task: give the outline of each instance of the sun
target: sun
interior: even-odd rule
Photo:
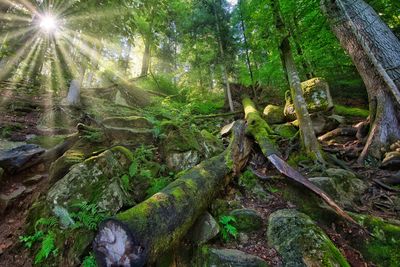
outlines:
[[[46,15],[42,17],[41,16],[39,27],[44,31],[48,33],[51,33],[57,30],[58,26],[57,20],[54,16],[50,15]]]

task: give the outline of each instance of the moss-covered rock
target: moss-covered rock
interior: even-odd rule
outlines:
[[[66,207],[85,201],[89,203],[96,203],[101,211],[113,213],[117,212],[123,205],[132,204],[131,199],[123,189],[121,178],[126,172],[131,162],[131,161],[125,154],[115,150],[113,151],[108,150],[97,156],[90,158],[79,164],[73,166],[71,170],[59,181],[52,186],[47,195],[47,201],[55,205]]]
[[[198,218],[195,223],[189,231],[187,235],[188,239],[196,246],[203,245],[216,236],[217,236],[220,230],[219,226],[217,222],[211,214],[207,212],[206,212]]]
[[[279,253],[283,258],[284,266],[350,266],[345,258],[329,238],[308,216],[295,210],[279,210],[270,215],[268,229],[267,233],[268,237],[268,241]]]
[[[263,118],[270,124],[276,124],[283,123],[285,122],[284,109],[283,107],[273,105],[269,105],[267,106],[266,106],[263,112]]]
[[[90,157],[98,151],[106,150],[107,144],[95,143],[91,142],[86,138],[83,135],[73,146],[72,148],[68,150],[59,158],[51,164],[49,172],[50,181],[55,182],[62,178],[74,165],[82,162],[86,159]]]
[[[342,206],[350,208],[354,206],[354,203],[361,195],[367,189],[368,185],[361,180],[357,178],[353,172],[341,169],[335,169],[331,168],[326,170],[326,172],[330,177],[315,177],[308,179],[324,191],[338,203]]]
[[[129,117],[114,117],[106,118],[102,123],[107,126],[115,127],[120,128],[128,128],[135,129],[139,128],[144,129],[152,129],[153,127],[152,123],[150,121],[143,117],[135,116],[131,116]]]
[[[256,256],[250,255],[238,250],[232,249],[220,249],[204,246],[200,247],[194,257],[192,267],[207,267],[211,266],[216,267],[233,267],[231,266],[240,267],[267,267],[268,265],[264,260]]]
[[[201,139],[200,144],[202,148],[202,153],[205,159],[206,158],[210,158],[219,154],[223,152],[224,148],[222,140],[205,130],[200,131]]]
[[[329,86],[327,82],[321,78],[314,78],[304,82],[301,84],[303,91],[304,97],[306,101],[308,109],[310,113],[321,111],[326,111],[333,107],[333,103],[329,88]]]
[[[400,226],[389,223],[380,218],[367,215],[362,215],[351,213],[350,215],[359,223],[368,229],[372,235],[372,236],[366,243],[360,242],[353,244],[360,249],[364,257],[379,266],[395,267],[400,266],[400,255],[399,251],[400,243]]]
[[[250,209],[237,209],[230,212],[230,215],[234,217],[236,221],[236,222],[233,223],[236,228],[240,231],[245,232],[257,231],[261,228],[263,224],[263,220],[261,216],[257,213],[257,211]]]
[[[57,145],[64,141],[66,137],[65,135],[56,135],[52,136],[36,136],[31,139],[27,141],[27,143],[34,144],[38,145],[44,148],[48,149],[52,148]]]
[[[120,143],[124,141],[128,141],[131,145],[149,145],[153,144],[154,140],[153,132],[152,129],[132,128],[125,128],[106,126],[105,129],[106,135],[110,138],[114,140],[114,143]]]
[[[273,129],[276,134],[285,138],[290,138],[294,137],[297,133],[298,132],[298,128],[294,126],[294,125],[290,123],[285,123],[287,124],[280,124],[272,126]]]

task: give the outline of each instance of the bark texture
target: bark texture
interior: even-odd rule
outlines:
[[[362,0],[321,0],[321,8],[330,21],[331,27],[333,31],[351,58],[362,78],[366,86],[369,98],[371,126],[370,133],[365,147],[358,161],[363,162],[367,159],[380,161],[383,155],[383,152],[389,144],[400,138],[400,42],[385,23],[380,18],[378,14],[366,3]]]
[[[97,261],[102,266],[143,266],[147,261],[152,262],[164,252],[179,242],[193,224],[197,218],[208,206],[222,186],[229,182],[229,178],[225,179],[229,173],[237,172],[246,165],[251,148],[251,144],[247,140],[244,133],[244,121],[235,124],[233,131],[233,137],[230,147],[223,153],[202,163],[188,171],[180,178],[152,197],[138,205],[124,212],[118,214],[112,219],[107,220],[100,225],[99,231],[94,241],[93,246]]]
[[[303,91],[301,86],[301,82],[295,63],[291,50],[289,36],[282,18],[280,10],[279,1],[271,1],[276,22],[276,27],[281,37],[279,48],[281,55],[282,63],[286,72],[288,81],[290,85],[292,96],[297,118],[299,122],[302,142],[306,152],[312,155],[317,159],[322,162],[324,161],[313,127],[311,118],[307,108],[307,105],[303,95]]]

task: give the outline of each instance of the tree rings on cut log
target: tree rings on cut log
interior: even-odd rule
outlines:
[[[134,236],[125,224],[119,221],[113,219],[109,219],[101,223],[99,233],[93,241],[93,247],[96,259],[100,266],[123,266],[140,267],[145,265],[147,257],[147,252],[145,248],[135,240]]]

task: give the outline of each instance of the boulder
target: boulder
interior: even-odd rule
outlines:
[[[43,180],[46,176],[42,175],[35,175],[35,176],[28,178],[23,181],[23,184],[26,186],[31,186],[36,184]]]
[[[339,122],[335,117],[328,116],[325,114],[321,112],[311,113],[312,126],[313,124],[314,131],[316,135],[320,135],[328,132],[338,127],[340,123]]]
[[[178,153],[180,152],[171,153],[166,155],[165,160],[168,167],[169,168],[175,171],[180,171],[189,169],[197,165],[201,160],[201,156],[199,152],[191,150],[191,151],[184,152]]]
[[[251,255],[238,250],[232,249],[223,249],[211,248],[204,246],[199,248],[193,260],[193,267],[207,267],[211,266],[216,267],[267,267],[268,265],[264,260],[256,256]]]
[[[284,266],[350,266],[346,259],[325,233],[306,215],[295,210],[285,209],[276,211],[270,215],[269,219],[267,235],[269,244],[276,249],[283,259]]]
[[[0,150],[0,166],[7,172],[12,174],[17,173],[21,169],[22,169],[24,165],[34,158],[40,155],[46,151],[37,145],[27,144],[14,148],[10,150]]]
[[[206,212],[201,216],[199,217],[188,234],[188,238],[191,242],[197,246],[202,245],[206,243],[216,236],[217,236],[220,230],[217,222],[211,214],[207,212]]]
[[[96,204],[100,211],[108,212],[114,214],[124,205],[132,205],[132,198],[125,192],[121,178],[127,171],[131,162],[131,157],[127,157],[124,151],[117,149],[118,147],[112,150],[108,150],[97,156],[88,159],[81,163],[74,165],[68,173],[51,187],[46,198],[48,203],[66,208],[76,203],[86,202]]]
[[[210,158],[219,154],[223,152],[224,148],[222,140],[205,130],[202,130],[200,133],[201,136],[200,143],[202,149],[202,153],[204,156],[204,158]]]
[[[122,128],[118,127],[106,126],[105,128],[105,132],[108,137],[112,139],[117,143],[121,143],[121,141],[127,141],[132,145],[148,145],[153,144],[154,140],[153,132],[152,129],[130,128]]]
[[[232,224],[237,228],[238,231],[247,232],[255,231],[259,230],[262,226],[263,224],[263,220],[261,216],[259,215],[257,211],[250,209],[237,209],[230,212],[230,215],[234,217],[237,221]]]
[[[148,129],[152,129],[153,127],[152,123],[145,118],[144,117],[134,116],[131,116],[127,117],[114,117],[106,118],[102,123],[107,126],[121,128],[129,128],[133,129],[137,128]]]
[[[331,110],[334,106],[329,87],[328,83],[321,78],[314,78],[309,80],[302,83],[303,94],[306,102],[309,113],[322,112],[326,112]],[[286,94],[286,104],[284,109],[284,113],[287,120],[291,121],[296,119],[295,109],[291,97],[289,90]]]
[[[263,112],[263,118],[270,124],[276,124],[283,123],[286,121],[284,113],[284,108],[282,107],[277,106],[273,105],[269,105],[267,106],[266,106]]]
[[[306,101],[309,112],[312,113],[320,111],[327,111],[334,107],[328,83],[321,78],[314,78],[301,83],[303,91],[304,97]]]

